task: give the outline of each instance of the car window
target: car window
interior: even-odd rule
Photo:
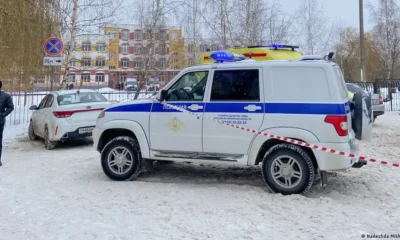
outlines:
[[[347,93],[348,89],[346,87],[345,80],[342,72],[340,68],[337,65],[333,68],[335,68],[335,73],[339,82],[340,86],[342,89],[342,91],[340,91],[342,95],[342,98],[345,99],[348,97],[348,91]]]
[[[38,108],[38,109],[42,109],[44,106],[47,100],[49,95],[46,95],[42,100],[39,105]]]
[[[54,99],[55,98],[51,95],[48,95],[47,101],[46,102],[44,106],[44,108],[47,108],[52,106]]]
[[[64,94],[57,97],[57,101],[59,106],[74,104],[85,103],[100,102],[104,102],[108,101],[103,95],[97,92],[78,92],[74,93]]]
[[[211,95],[210,101],[260,101],[259,73],[259,70],[255,69],[247,69],[245,70],[216,70],[214,73]]]
[[[348,90],[349,91],[353,93],[355,93],[361,90],[363,90],[361,87],[355,84],[347,83],[346,86]]]
[[[208,77],[208,71],[199,71],[197,72],[193,72],[187,73],[178,79],[168,90],[167,101],[202,101],[204,97],[205,89]]]

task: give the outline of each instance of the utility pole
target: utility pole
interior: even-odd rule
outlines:
[[[365,82],[365,76],[366,70],[365,72],[365,67],[364,42],[364,30],[363,11],[363,0],[359,0],[359,9],[360,27],[360,61],[361,81],[364,82]]]
[[[73,10],[72,17],[71,35],[69,48],[68,53],[66,69],[66,74],[68,77],[69,67],[70,62],[71,64],[72,58],[72,53],[75,49],[75,45],[77,22],[78,1],[79,0],[74,0]],[[67,81],[69,79],[66,79],[65,85],[67,85],[68,82]]]

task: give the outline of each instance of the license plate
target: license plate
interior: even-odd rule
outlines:
[[[94,128],[93,127],[90,127],[86,128],[80,128],[79,130],[79,134],[88,133],[92,132]]]

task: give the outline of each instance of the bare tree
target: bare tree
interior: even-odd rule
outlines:
[[[299,37],[303,36],[302,42],[303,48],[307,54],[320,54],[325,51],[330,39],[332,35],[332,27],[327,26],[328,19],[323,14],[322,6],[318,0],[303,0],[298,10],[298,20],[299,24],[298,35]]]
[[[374,30],[373,28],[374,37],[378,43],[379,49],[380,54],[384,62],[385,70],[387,74],[387,78],[399,77],[399,72],[396,70],[399,65],[400,49],[400,10],[399,6],[396,1],[392,0],[379,0],[377,8],[371,5],[370,4],[369,8],[375,23]]]
[[[168,40],[166,29],[170,27],[166,25],[168,14],[172,14],[173,10],[181,6],[182,2],[171,0],[151,0],[145,1],[137,0],[135,3],[136,10],[135,14],[140,27],[145,33],[146,37],[142,41],[141,45],[143,46],[141,56],[142,61],[136,66],[136,70],[138,87],[133,99],[137,99],[142,88],[145,87],[150,79],[162,73],[169,68],[167,65],[171,56],[175,51],[175,49],[165,49],[169,46],[165,44]],[[159,61],[163,59],[166,61]]]
[[[95,33],[107,23],[112,22],[117,12],[117,11],[123,0],[60,0],[61,4],[60,9],[60,14],[62,21],[62,26],[60,30],[62,37],[69,40],[64,56],[66,60],[65,65],[65,70],[63,82],[66,82],[71,65],[71,61],[76,61],[71,58],[71,53],[76,50],[76,45],[75,40],[76,36],[82,34]],[[67,87],[66,83],[63,87]]]

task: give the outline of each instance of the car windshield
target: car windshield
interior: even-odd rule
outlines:
[[[75,92],[77,93],[64,94],[57,97],[57,101],[60,106],[66,105],[83,103],[100,102],[104,102],[108,101],[103,95],[97,92]]]
[[[346,86],[348,90],[349,91],[353,93],[355,93],[363,89],[359,86],[355,84],[347,83]]]

